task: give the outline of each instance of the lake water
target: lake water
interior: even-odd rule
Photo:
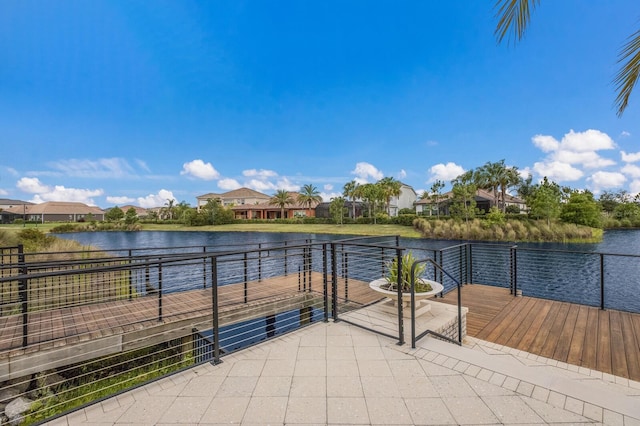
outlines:
[[[596,253],[624,255],[640,255],[640,230],[613,230],[604,232],[603,242],[586,244],[540,243],[518,243],[517,282],[524,295],[600,306],[601,278],[604,275],[606,308],[640,312],[640,257],[606,255],[602,257]],[[144,232],[100,232],[59,234],[61,238],[73,239],[84,245],[90,245],[106,250],[122,250],[136,248],[147,248],[205,246],[212,250],[216,247],[241,246],[309,239],[327,241],[354,237],[346,235],[307,234],[295,233],[142,231]],[[472,282],[502,286],[509,286],[509,251],[502,247],[494,251],[490,249],[476,250],[474,245],[474,261]],[[417,257],[431,257],[434,250],[440,250],[460,243],[460,241],[416,239],[403,239],[400,244],[417,252]],[[446,289],[454,286],[455,282],[444,277],[442,281]],[[458,263],[456,259],[453,265],[447,267],[455,270]],[[561,253],[556,251],[569,251],[581,253]]]

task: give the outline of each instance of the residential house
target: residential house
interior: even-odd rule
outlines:
[[[354,206],[355,208],[355,218],[363,216],[363,212],[365,211],[366,207],[364,202],[358,201],[345,201],[344,205],[345,211],[345,217],[354,218],[353,216]],[[331,202],[322,202],[317,205],[315,209],[315,216],[319,218],[331,218],[330,208]]]
[[[29,206],[34,205],[34,203],[26,201],[16,200],[10,199],[0,198],[0,223],[12,223],[15,219],[19,219],[26,218],[26,211]],[[22,210],[19,212],[16,210]]]
[[[83,221],[90,217],[94,220],[100,221],[104,220],[104,211],[98,207],[92,206],[77,202],[70,202],[50,201],[42,203],[24,206],[16,206],[7,210],[8,212],[15,213],[20,215],[24,214],[27,221],[48,222],[74,222]]]
[[[450,215],[449,209],[453,199],[453,192],[449,191],[439,196],[437,210],[434,201],[431,197],[416,201],[414,204],[418,215],[425,215],[430,216],[437,215],[438,208],[441,215]],[[476,208],[481,211],[486,213],[495,205],[496,205],[493,192],[482,189],[478,189],[475,196]],[[516,205],[522,213],[526,210],[526,203],[522,200],[506,193],[505,200],[505,206]],[[500,200],[497,204],[501,208],[502,202]],[[500,193],[498,196],[501,197]]]
[[[279,205],[269,204],[270,196],[267,201],[256,204],[233,205],[231,208],[236,219],[277,219],[281,218],[282,210]],[[290,197],[294,200],[293,204],[284,206],[284,218],[315,217],[315,209],[318,203],[312,203],[310,207],[297,201],[299,193],[295,192],[289,192]]]
[[[223,206],[227,207],[234,206],[253,205],[268,202],[271,198],[270,196],[248,188],[244,187],[223,193],[209,193],[197,197],[197,209],[199,212],[201,208],[206,205],[209,200],[214,200],[218,199]]]
[[[406,208],[413,209],[417,198],[417,195],[414,189],[410,186],[406,184],[402,183],[400,189],[400,195],[396,197],[392,197],[390,201],[389,212],[390,216],[398,216],[399,210]]]
[[[148,214],[147,209],[138,206],[130,205],[125,205],[123,206],[119,206],[120,209],[126,214],[127,211],[132,208],[136,211],[138,218],[145,218]]]

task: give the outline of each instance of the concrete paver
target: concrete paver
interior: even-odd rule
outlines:
[[[170,425],[180,424],[203,425],[227,424],[258,425],[293,425],[482,424],[526,424],[581,423],[629,426],[640,424],[640,384],[624,379],[606,375],[470,338],[461,347],[429,337],[422,340],[415,350],[408,345],[398,346],[393,340],[344,323],[316,324],[224,357],[219,365],[204,364],[93,405],[52,421],[50,425]]]

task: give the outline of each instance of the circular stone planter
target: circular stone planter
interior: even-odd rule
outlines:
[[[398,296],[397,291],[392,291],[381,288],[381,286],[388,283],[385,278],[379,278],[369,283],[369,287],[373,290],[382,294],[393,301],[395,306],[397,303]],[[421,282],[431,284],[432,290],[428,292],[416,292],[415,295],[416,305],[419,305],[422,300],[430,297],[443,291],[443,285],[435,281],[424,279],[420,279]],[[402,299],[403,307],[407,309],[410,305],[411,299],[411,294],[407,292],[402,294]]]

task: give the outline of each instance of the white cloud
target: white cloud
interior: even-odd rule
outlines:
[[[0,195],[5,196],[9,194],[9,192],[1,188],[0,189]]]
[[[288,178],[284,177],[280,179],[279,179],[277,183],[276,184],[276,188],[274,189],[284,189],[288,191],[291,191],[296,192],[300,190],[301,186],[297,184],[290,182]]]
[[[114,205],[122,205],[134,202],[135,200],[136,199],[125,196],[107,196],[106,199],[107,202]]]
[[[210,180],[216,179],[220,176],[218,171],[213,167],[211,163],[204,163],[204,161],[200,159],[197,159],[190,162],[183,164],[183,168],[180,174],[194,177],[200,179],[209,181]]]
[[[551,180],[556,182],[567,181],[576,181],[583,177],[584,173],[580,170],[573,167],[569,164],[555,161],[549,162],[538,162],[534,163],[533,169],[538,175],[547,177]]]
[[[95,190],[71,188],[66,188],[60,185],[56,185],[47,192],[44,192],[36,194],[31,201],[35,203],[39,203],[49,201],[55,201],[78,202],[93,206],[97,204],[92,198],[103,195],[103,191],[101,189]]]
[[[242,186],[239,182],[234,179],[229,178],[226,178],[219,180],[217,184],[219,188],[223,189],[224,190],[229,191],[241,188]]]
[[[38,178],[23,177],[18,181],[16,186],[22,191],[28,193],[35,194],[31,201],[37,203],[49,201],[56,201],[79,202],[91,205],[97,205],[92,198],[103,195],[103,189],[98,189],[92,190],[88,189],[68,188],[61,185],[56,185],[52,187],[42,183]]]
[[[360,184],[368,183],[370,177],[377,181],[383,178],[384,174],[374,166],[369,163],[365,162],[357,162],[355,169],[350,173],[356,176],[355,181]]]
[[[427,182],[435,182],[436,180],[440,180],[448,182],[456,178],[465,172],[464,168],[452,162],[448,162],[447,164],[440,163],[433,166],[429,169],[430,176]]]
[[[332,198],[343,197],[343,195],[342,193],[334,192],[320,192],[320,196],[321,196],[324,202],[330,202]]]
[[[125,159],[115,157],[113,158],[103,158],[95,160],[83,159],[75,159],[61,160],[48,163],[50,167],[68,176],[87,178],[119,178],[128,177],[134,174],[134,170]]]
[[[11,167],[6,168],[7,172],[13,176],[16,176],[16,178],[19,174],[17,170]]]
[[[327,191],[332,191],[333,189],[333,185],[331,184],[325,184],[323,187],[324,190]]]
[[[588,168],[600,168],[614,165],[617,163],[610,159],[603,158],[593,151],[584,152],[580,152],[563,150],[559,150],[553,155],[550,158],[556,161],[571,164],[580,164]]]
[[[631,182],[629,186],[629,189],[632,196],[636,196],[635,195],[640,193],[640,179],[636,179]]]
[[[601,190],[606,189],[619,188],[625,183],[627,179],[623,174],[615,172],[610,172],[598,171],[589,177],[586,181],[590,182],[590,186],[595,193],[599,193]]]
[[[636,178],[640,178],[640,167],[632,164],[626,164],[620,171],[623,173],[630,176],[635,179]]]
[[[572,130],[567,134],[565,134],[561,142],[561,145],[563,149],[579,152],[603,150],[607,150],[614,149],[616,146],[614,142],[607,134],[597,130],[590,129],[584,132],[575,132]]]
[[[242,172],[244,176],[249,177],[254,177],[259,179],[264,180],[274,177],[277,177],[278,175],[275,171],[263,169],[258,170],[254,169],[249,169]]]
[[[543,135],[536,135],[532,138],[533,144],[544,152],[550,152],[555,151],[559,148],[560,144],[556,139],[551,136]]]
[[[598,151],[617,148],[614,142],[607,134],[598,130],[590,129],[583,132],[576,132],[572,129],[559,141],[548,135],[537,135],[532,138],[533,144],[547,155],[543,160],[534,164],[532,170],[541,177],[546,176],[550,179],[557,182],[578,180],[585,176],[583,169],[602,169],[616,164],[615,160],[599,156]]]
[[[620,137],[623,138],[625,138],[631,136],[631,133],[627,131],[623,131],[620,133]]]
[[[245,182],[245,186],[260,192],[273,190],[278,189],[283,189],[281,188],[276,188],[276,185],[274,183],[257,179],[250,179],[249,181]]]
[[[640,161],[640,152],[632,153],[626,153],[625,151],[621,151],[621,155],[622,161],[627,162],[635,162]]]
[[[162,189],[156,194],[150,194],[145,197],[140,197],[137,199],[139,207],[147,208],[160,207],[165,205],[168,200],[172,200],[177,201],[172,192],[164,189]]]
[[[18,181],[16,185],[21,191],[34,194],[43,192],[47,192],[51,189],[46,185],[45,185],[37,178],[23,177]]]
[[[403,168],[397,175],[397,179],[401,180],[405,178],[406,178],[407,174],[405,170]]]
[[[141,169],[147,172],[151,172],[150,168],[148,166],[144,160],[136,159],[136,162]]]

